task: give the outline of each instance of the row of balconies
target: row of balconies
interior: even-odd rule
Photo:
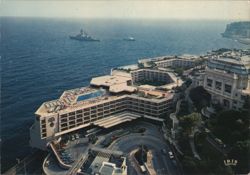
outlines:
[[[148,108],[150,108],[157,109],[156,105],[157,107],[158,105],[158,109],[164,106],[166,103],[167,102],[158,104],[156,103],[151,103],[149,102],[136,99],[133,99],[135,100],[125,103],[116,103],[112,105],[101,107],[98,108],[97,106],[81,110],[79,110],[75,112],[71,112],[67,114],[63,114],[62,113],[61,118],[66,118],[70,116],[75,116],[77,114],[82,114],[84,111],[84,115],[88,115],[89,112],[93,113],[94,112],[99,111],[97,112],[104,110],[109,110],[115,108],[123,107],[127,107],[128,105],[141,106],[143,107],[144,106]],[[142,104],[139,103],[142,102]],[[100,106],[102,105],[97,105]]]
[[[125,105],[121,106],[115,106],[108,108],[99,108],[96,110],[94,110],[80,114],[80,113],[76,115],[77,114],[73,115],[65,116],[66,115],[60,117],[62,118],[60,119],[64,119],[69,118],[71,121],[71,119],[75,119],[75,117],[90,116],[88,115],[99,113],[106,113],[110,111],[114,111],[118,109],[118,110],[120,109],[135,108],[139,108],[143,110],[144,110],[144,108],[147,110],[155,112],[158,110],[162,110],[166,108],[168,106],[166,105],[165,104],[157,107],[155,106],[153,107],[149,105],[138,105],[137,103],[131,104],[130,104],[126,106]]]
[[[61,115],[60,118],[59,130],[64,130],[66,128],[71,128],[79,125],[88,123],[110,115],[114,113],[115,113],[127,110],[135,111],[136,112],[154,116],[158,116],[162,114],[162,113],[166,113],[169,109],[169,105],[171,101],[166,101],[159,103],[155,103],[135,98],[130,97],[132,98],[125,97],[125,98],[110,102],[102,104],[100,104],[96,106],[76,111]],[[46,122],[42,120],[41,121],[43,124],[44,129],[41,131],[43,139],[45,137],[46,137]]]
[[[161,67],[178,66],[182,66],[180,67],[185,66],[193,66],[194,64],[195,63],[188,61],[184,61],[186,62],[180,61],[182,62],[175,62],[169,63],[171,62],[160,63],[156,64]]]
[[[104,114],[100,116],[97,116],[89,118],[86,120],[80,120],[72,121],[65,123],[61,123],[60,126],[61,129],[60,130],[62,131],[73,128],[74,127],[84,124],[89,124],[87,123],[93,122],[95,121],[103,118],[117,112],[121,112],[124,111],[123,108],[122,110],[110,112],[111,113]]]
[[[110,110],[108,113],[108,111],[101,113],[96,114],[98,115],[92,115],[82,118],[77,118],[71,121],[63,122],[61,122],[60,127],[60,131],[64,131],[78,126],[84,124],[86,124],[90,122],[93,122],[100,119],[110,115],[113,113],[121,112],[127,110],[125,109],[120,108],[119,110]],[[156,116],[156,117],[164,114],[169,112],[170,109],[169,108],[165,108],[165,111],[164,109],[157,111],[151,110],[150,112],[149,110],[144,108],[139,108],[140,107],[136,108],[132,108],[131,111],[132,111],[148,115]],[[42,136],[44,138],[46,137],[46,133],[43,133]]]
[[[84,124],[86,124],[90,122],[93,122],[100,119],[104,118],[105,116],[99,116],[101,117],[92,118],[88,120],[80,120],[72,121],[68,123],[61,123],[61,131],[62,131],[73,128],[74,127]],[[152,113],[145,111],[143,112],[139,109],[133,109],[130,111],[137,112],[138,112],[142,114],[155,116],[159,116],[169,112],[170,111],[159,111],[156,113]],[[107,116],[111,115],[109,114],[107,115],[106,116]]]
[[[103,116],[104,114],[108,114],[118,111],[122,110],[126,110],[128,108],[118,108],[114,109],[111,109],[107,111],[102,111],[98,113],[90,113],[87,115],[80,115],[67,118],[61,118],[61,123],[65,123],[73,121],[80,119],[86,120],[87,119],[90,117],[92,118],[98,116]],[[150,113],[148,114],[155,114],[170,109],[165,107],[160,108],[157,110],[146,108],[145,108],[138,106],[132,106],[129,108],[130,110],[134,109],[138,111]]]
[[[61,123],[65,123],[73,121],[80,119],[86,120],[87,118],[88,120],[90,116],[92,118],[98,116],[103,116],[105,114],[109,114],[117,111],[129,109],[129,110],[133,110],[133,109],[137,111],[146,112],[150,114],[155,114],[160,113],[169,109],[170,107],[163,106],[157,109],[151,109],[146,107],[146,108],[139,106],[133,106],[133,105],[128,108],[122,107],[121,107],[114,109],[110,109],[106,111],[101,111],[97,113],[96,112],[92,113],[88,113],[88,115],[79,115],[79,114],[75,116],[71,116],[68,118],[61,118]]]
[[[41,121],[41,125],[40,129],[41,137],[44,138],[47,136],[46,127],[46,120],[44,119],[42,120]]]

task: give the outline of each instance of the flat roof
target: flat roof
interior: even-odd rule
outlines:
[[[104,162],[108,162],[111,155],[110,153],[98,152],[97,156],[95,158],[88,169],[93,173],[95,172],[95,173],[99,172],[100,168],[102,167],[102,163]]]
[[[115,93],[119,93],[124,91],[129,92],[131,93],[136,91],[137,89],[138,88],[131,86],[129,86],[125,83],[121,83],[123,84],[118,84],[112,85],[110,86],[109,91]]]
[[[250,56],[245,56],[243,57],[235,57],[231,58],[225,57],[219,57],[211,60],[219,61],[222,61],[226,63],[229,63],[239,65],[246,65],[250,63]]]
[[[136,91],[136,87],[128,86],[127,83],[128,81],[132,81],[131,75],[130,78],[126,73],[123,77],[121,74],[122,73],[117,73],[113,75],[99,76],[101,77],[92,78],[90,84],[96,86],[100,86],[109,87],[109,91],[115,93],[119,93],[125,91],[130,93]]]
[[[173,55],[169,55],[163,56],[155,57],[140,59],[138,61],[139,63],[143,63],[151,61],[156,62],[165,61],[178,59],[176,60],[192,60],[200,57],[196,55],[184,54],[183,55],[177,56]]]
[[[168,97],[170,96],[170,93],[168,92],[156,90],[146,89],[139,89],[139,92],[143,92],[145,95],[146,96],[151,95],[149,96],[154,96],[155,98]]]
[[[114,76],[119,76],[131,78],[131,74],[127,71],[122,69],[113,69],[115,70],[112,69],[111,75]]]
[[[123,84],[127,84],[127,81],[132,80],[130,77],[121,76],[113,75],[104,75],[106,76],[102,76],[93,78],[92,79],[90,83],[92,85],[99,86],[103,86],[110,87],[112,85]]]
[[[110,166],[106,164],[105,164],[101,167],[100,171],[101,175],[113,175],[113,174],[115,170],[113,166]]]
[[[142,84],[144,85],[140,85],[139,88],[147,89],[150,90],[154,90],[156,87],[152,85],[144,84],[146,85]]]

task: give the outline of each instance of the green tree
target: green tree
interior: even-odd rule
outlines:
[[[196,162],[194,158],[189,156],[185,156],[182,161],[183,166],[185,170],[186,171],[188,172],[186,173],[192,173],[197,172],[197,166]]]
[[[234,146],[230,152],[229,154],[229,158],[232,159],[237,160],[237,164],[235,168],[236,173],[239,174],[247,174],[249,170],[250,160],[249,161],[250,153],[250,140],[247,140],[243,141],[238,141]]]
[[[249,125],[250,121],[249,120],[249,116],[246,111],[226,110],[227,111],[222,111],[216,115],[215,119],[213,123],[210,121],[211,126],[213,131],[215,135],[221,139],[224,143],[232,145],[236,143],[237,141],[241,141],[247,139],[249,135]]]
[[[175,74],[176,72],[178,76],[182,76],[184,71],[184,69],[182,68],[175,68],[174,70]]]
[[[201,117],[199,113],[191,113],[193,114],[186,115],[180,118],[180,124],[183,129],[185,133],[190,135],[192,132],[195,126],[196,126],[200,123],[201,119]]]
[[[201,86],[199,86],[190,90],[190,97],[193,102],[195,107],[200,111],[203,107],[208,106],[210,105],[211,97],[211,95]]]

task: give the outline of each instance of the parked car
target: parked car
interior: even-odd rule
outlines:
[[[215,142],[218,144],[222,146],[223,144],[223,143],[220,139],[216,138],[215,137]]]
[[[173,159],[174,157],[173,153],[171,152],[172,151],[168,152],[170,159]]]

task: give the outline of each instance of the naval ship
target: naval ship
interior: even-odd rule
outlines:
[[[84,31],[82,30],[84,29],[81,29],[79,34],[78,34],[74,36],[70,36],[69,35],[70,39],[81,41],[101,41],[98,39],[93,38]]]

